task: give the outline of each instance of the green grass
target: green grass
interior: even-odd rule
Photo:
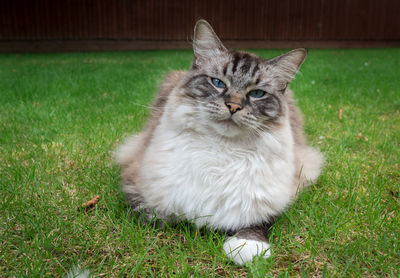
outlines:
[[[310,144],[319,147],[326,157],[326,165],[318,184],[303,191],[298,199],[275,223],[269,232],[274,255],[268,260],[258,259],[244,267],[235,266],[225,258],[222,251],[223,235],[199,230],[185,222],[175,227],[158,228],[153,225],[143,225],[133,217],[120,189],[119,168],[112,162],[112,151],[127,135],[140,130],[150,113],[144,106],[149,105],[163,76],[171,69],[189,69],[192,57],[191,51],[153,51],[149,52],[0,55],[0,276],[32,277],[61,276],[74,265],[89,268],[95,277],[118,277],[123,276],[152,277],[175,276],[214,277],[315,276],[336,277],[383,276],[400,277],[400,152],[400,49],[361,50],[311,50],[307,60],[292,86],[306,120],[305,128]],[[78,210],[79,205],[97,195],[102,196],[98,205],[90,211]],[[275,50],[256,50],[257,54],[269,58],[283,52]],[[342,120],[337,116],[340,108],[343,112]]]

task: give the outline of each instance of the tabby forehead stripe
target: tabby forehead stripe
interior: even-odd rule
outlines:
[[[243,54],[242,61],[243,61],[241,66],[241,70],[244,74],[248,72],[250,70],[251,66],[252,65],[254,60],[250,55],[246,54],[244,56]]]
[[[235,73],[237,69],[238,64],[241,58],[239,53],[234,53],[233,60],[232,73]]]
[[[254,77],[256,72],[260,69],[259,68],[258,61],[253,68],[251,75],[251,77]]]
[[[242,74],[246,74],[250,73],[253,78],[257,72],[260,68],[259,65],[259,61],[257,58],[245,53],[233,52],[232,57],[230,64],[232,65],[231,68],[231,74],[234,74],[239,68]],[[229,67],[228,65],[224,70],[224,75],[226,75],[227,70]]]
[[[223,75],[226,76],[227,71],[229,64],[230,63],[226,63],[223,68]]]

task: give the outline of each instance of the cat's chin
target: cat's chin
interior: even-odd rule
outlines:
[[[244,130],[240,126],[230,119],[226,119],[228,120],[215,121],[209,122],[210,127],[219,135],[223,137],[232,138],[239,137],[243,134]]]

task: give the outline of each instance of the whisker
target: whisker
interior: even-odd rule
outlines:
[[[133,102],[130,101],[129,104],[131,104],[141,107],[147,108],[149,109],[160,110],[160,109],[153,106],[145,105],[139,103]]]

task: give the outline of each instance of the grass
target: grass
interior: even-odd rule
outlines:
[[[400,277],[400,160],[400,49],[359,50],[311,50],[307,60],[292,86],[306,120],[305,128],[310,144],[319,147],[326,157],[326,165],[318,184],[303,191],[299,198],[274,224],[269,234],[274,255],[268,260],[258,259],[244,267],[235,266],[225,258],[222,249],[224,235],[200,230],[184,222],[175,227],[158,228],[153,225],[142,225],[131,213],[120,190],[119,168],[112,161],[112,151],[127,135],[140,130],[149,114],[148,108],[163,76],[172,69],[188,69],[193,55],[188,51],[163,51],[103,53],[0,55],[0,277],[60,277],[75,265],[90,269],[95,277],[162,277],[167,276],[222,277],[309,276],[324,277]],[[102,197],[94,209],[88,211],[77,209],[80,205],[98,194]],[[268,58],[283,52],[276,50],[256,50],[257,54]],[[342,109],[342,120],[338,116],[338,109]]]

